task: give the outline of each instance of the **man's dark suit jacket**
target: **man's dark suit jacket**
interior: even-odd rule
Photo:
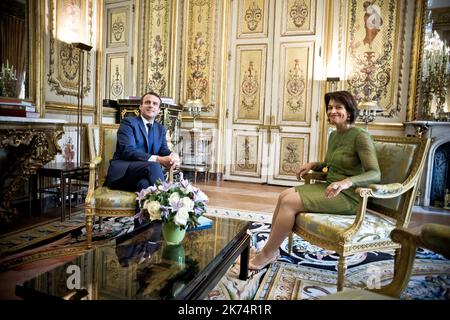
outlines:
[[[122,178],[125,174],[131,161],[148,161],[151,155],[148,149],[147,132],[142,118],[140,117],[125,117],[121,123],[117,133],[117,141],[116,150],[110,164],[107,181],[107,185],[108,185]],[[153,140],[153,155],[166,156],[171,154],[171,151],[168,147],[166,139],[166,130],[164,126],[155,121],[153,124],[154,139]]]

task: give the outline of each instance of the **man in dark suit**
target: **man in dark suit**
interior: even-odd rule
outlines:
[[[139,191],[152,185],[158,180],[164,181],[164,176],[161,165],[168,169],[176,167],[179,163],[179,156],[168,148],[166,137],[166,131],[165,127],[154,120],[159,113],[161,101],[160,96],[153,92],[148,92],[142,96],[139,108],[141,115],[137,117],[127,117],[123,119],[117,133],[117,141],[116,150],[110,164],[106,181],[106,185],[112,189],[117,189],[129,191]]]

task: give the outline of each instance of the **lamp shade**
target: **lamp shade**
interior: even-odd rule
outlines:
[[[357,108],[360,110],[366,110],[375,112],[376,113],[385,111],[380,107],[378,101],[363,101],[359,103],[358,102]]]

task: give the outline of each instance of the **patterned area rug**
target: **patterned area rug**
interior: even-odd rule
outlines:
[[[238,299],[275,300],[317,299],[323,296],[336,292],[337,274],[336,268],[338,257],[334,252],[313,245],[294,234],[293,254],[289,255],[288,250],[287,238],[280,247],[281,258],[267,269],[252,274],[247,281],[238,280],[238,266],[233,266],[210,294],[208,298],[216,300]],[[401,299],[436,299],[441,300],[450,299],[450,261],[445,259],[441,256],[425,249],[419,249],[416,258],[412,276],[407,289],[402,293]],[[393,274],[393,251],[384,251],[382,252],[371,252],[356,254],[347,258],[348,266],[345,285],[346,288],[366,288],[389,283]],[[256,250],[260,250],[264,245],[270,232],[270,224],[256,222],[251,225],[252,245]],[[378,283],[374,280],[379,279]]]
[[[65,234],[84,226],[84,215],[81,213],[77,213],[72,216],[70,220],[66,220],[62,222],[58,218],[42,224],[3,235],[0,238],[0,257],[6,255],[14,253],[36,245]]]

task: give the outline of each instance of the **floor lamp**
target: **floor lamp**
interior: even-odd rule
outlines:
[[[73,48],[77,48],[79,56],[78,84],[77,99],[77,164],[80,165],[81,163],[81,151],[80,146],[82,146],[83,132],[83,99],[84,91],[83,93],[84,69],[84,63],[85,51],[88,52],[92,49],[92,46],[79,42],[75,43],[72,43]]]

